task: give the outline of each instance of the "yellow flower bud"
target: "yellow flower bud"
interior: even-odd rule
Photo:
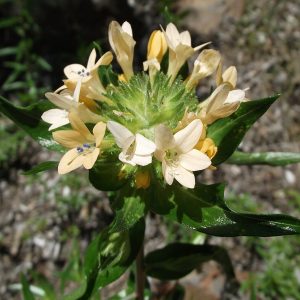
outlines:
[[[147,50],[147,59],[150,60],[155,58],[159,61],[157,62],[161,62],[162,59],[167,50],[167,44],[163,33],[159,30],[154,30],[156,31],[153,31],[149,39]]]
[[[140,171],[136,173],[135,178],[135,184],[137,189],[144,188],[142,189],[147,189],[149,187],[150,183],[150,175],[148,171]]]
[[[206,139],[199,140],[195,147],[198,150],[202,152],[208,156],[211,159],[215,156],[217,152],[217,148],[214,143],[212,139],[208,138],[204,138]]]

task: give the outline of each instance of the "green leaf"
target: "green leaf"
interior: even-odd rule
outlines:
[[[237,151],[233,153],[233,154],[226,162],[227,164],[248,165],[258,164],[265,165],[278,166],[282,166],[290,164],[299,163],[300,161],[300,154],[298,153],[280,152],[273,152],[251,153],[246,153],[238,151]]]
[[[244,136],[249,129],[268,109],[275,100],[280,96],[275,94],[275,96],[259,100],[253,100],[246,102],[241,103],[240,107],[235,113],[228,117],[218,120],[208,127],[207,136],[213,140],[218,148],[218,152],[212,161],[213,165],[217,165],[229,158],[238,146],[242,140]]]
[[[16,106],[11,102],[0,96],[0,111],[14,122],[40,144],[45,147],[51,150],[59,151],[63,151],[63,148],[58,143],[54,141],[52,137],[52,133],[48,130],[49,124],[45,123],[41,118],[42,113],[48,110],[54,106],[48,101],[40,101],[32,105],[25,107]]]
[[[123,164],[118,161],[113,161],[111,162],[102,160],[98,160],[94,166],[89,172],[89,179],[91,183],[96,189],[104,191],[114,191],[119,189],[125,185],[127,181],[126,177],[121,178],[120,175],[122,171]]]
[[[29,284],[24,274],[21,275],[22,292],[24,300],[34,300],[35,298],[32,292],[31,292]]]
[[[156,193],[161,198],[161,201],[168,202],[168,209],[160,210],[154,205],[150,205],[150,209],[155,212],[164,215],[170,219],[178,222],[195,230],[208,234],[218,236],[274,236],[283,235],[300,234],[300,220],[283,214],[260,214],[241,213],[231,210],[224,201],[224,184],[204,185],[200,184],[192,190],[185,189],[179,186],[173,186],[173,189],[167,188],[156,189]]]
[[[233,278],[235,277],[230,258],[225,249],[219,246],[207,245],[198,245],[178,243],[170,244],[163,248],[149,253],[145,258],[145,266],[147,275],[163,280],[173,280],[178,279],[186,275],[196,268],[202,263],[210,260],[214,260],[218,262],[223,266],[224,270],[228,277]]]
[[[23,174],[26,175],[31,175],[39,173],[44,171],[53,169],[57,168],[58,164],[58,162],[54,161],[45,161],[47,162],[43,162],[29,170],[24,172]]]

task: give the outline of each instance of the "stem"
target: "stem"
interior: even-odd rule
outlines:
[[[144,257],[144,245],[142,244],[136,259],[136,299],[139,300],[144,300],[144,294],[145,280],[146,276],[145,278],[144,261],[143,263]]]

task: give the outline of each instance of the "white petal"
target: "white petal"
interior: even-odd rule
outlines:
[[[245,99],[245,91],[243,90],[237,89],[239,90],[234,90],[230,91],[225,101],[224,100],[224,104],[227,103],[241,102],[241,101]]]
[[[134,166],[137,164],[131,161],[133,160],[127,158],[127,157],[126,153],[122,151],[119,155],[118,157],[120,161],[124,162],[122,163],[127,163],[133,166]]]
[[[74,92],[73,96],[73,100],[78,103],[79,101],[80,92],[81,88],[81,80],[80,78],[77,82]]]
[[[83,164],[84,168],[89,169],[91,169],[94,165],[100,153],[100,149],[99,148],[95,148],[92,152],[85,155],[84,158]]]
[[[77,80],[81,78],[83,78],[77,73],[83,71],[84,71],[85,74],[87,71],[87,70],[83,65],[77,64],[72,64],[67,66],[64,69],[64,73],[68,79]]]
[[[169,23],[166,28],[166,31],[167,41],[171,43],[171,45],[170,45],[173,49],[173,51],[180,42],[180,35],[176,27],[173,23]]]
[[[203,126],[202,122],[198,119],[197,119],[195,120],[194,120],[187,126],[183,129],[176,133],[174,136],[176,147],[181,153],[185,153],[191,151],[197,143],[202,133]]]
[[[134,136],[127,128],[120,124],[116,122],[112,121],[108,121],[107,123],[107,127],[113,135],[115,139],[116,143],[120,148],[124,148],[125,144],[126,146],[126,141],[128,141],[128,138]]]
[[[152,163],[152,155],[148,155],[142,156],[138,155],[134,155],[131,160],[131,162],[137,165],[144,166],[148,165],[148,164]]]
[[[69,123],[68,114],[69,113],[65,110],[57,109],[51,109],[43,113],[41,117],[43,121],[48,122],[46,123],[52,124],[49,129],[50,130],[60,127]]]
[[[174,137],[172,133],[171,129],[166,126],[162,124],[159,124],[155,129],[155,142],[157,149],[164,150],[170,149],[174,147],[175,146],[175,142]]]
[[[166,162],[165,161],[164,159],[162,162],[162,170],[164,178],[167,184],[170,185],[173,183],[174,177],[172,168],[168,166]]]
[[[61,159],[58,166],[58,173],[61,174],[65,174],[70,172],[80,167],[83,163],[84,159],[83,155],[81,155],[77,152],[76,148],[74,149],[72,149],[65,153],[63,157]]]
[[[135,141],[136,145],[135,150],[135,155],[147,155],[151,154],[155,151],[156,147],[156,145],[150,140],[146,138],[142,135],[140,134],[136,134]]]
[[[133,35],[131,26],[129,22],[125,21],[122,25],[121,28],[122,26],[123,31],[130,35],[132,37]]]
[[[180,34],[181,43],[185,45],[191,46],[191,37],[189,32],[187,31],[185,31],[181,33]]]
[[[175,179],[182,185],[188,188],[194,188],[195,186],[195,177],[193,173],[180,166],[178,166],[175,171],[174,174]]]
[[[190,171],[195,171],[202,170],[207,168],[211,165],[211,161],[208,156],[201,152],[195,149],[192,150],[187,153],[179,155],[179,162],[181,166]]]
[[[49,93],[49,92],[45,94],[46,98],[50,101],[55,105],[63,109],[69,110],[72,106],[75,101],[70,100],[67,98],[65,96],[54,93]]]
[[[86,69],[89,71],[92,69],[95,64],[96,58],[96,51],[97,50],[93,49],[90,54],[89,57]]]

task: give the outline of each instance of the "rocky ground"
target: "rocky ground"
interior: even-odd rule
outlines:
[[[250,99],[260,98],[277,93],[282,93],[281,100],[274,105],[249,132],[240,148],[245,151],[300,151],[300,62],[299,58],[300,38],[300,6],[297,0],[278,1],[274,0],[248,1],[236,0],[183,0],[178,2],[177,10],[188,9],[191,13],[182,21],[182,28],[188,27],[196,40],[211,40],[213,47],[223,54],[225,66],[236,65],[239,73],[238,87],[243,88],[249,87],[248,95]],[[22,167],[56,158],[39,148],[35,143],[30,141],[27,148],[21,152],[18,158],[18,168],[14,160],[5,166],[6,172],[1,172],[0,193],[0,250],[1,254],[0,273],[0,299],[20,299],[20,296],[9,289],[10,284],[18,282],[20,273],[34,268],[55,283],[57,271],[62,269],[74,246],[74,241],[79,240],[79,249],[85,249],[92,231],[104,228],[110,221],[112,216],[107,197],[87,185],[87,178],[80,172],[65,178],[59,177],[55,171],[48,172],[40,176],[24,177]],[[224,165],[215,172],[207,171],[200,180],[207,182],[223,180],[228,181],[228,194],[238,195],[245,193],[252,195],[251,201],[258,203],[264,213],[281,212],[299,216],[300,212],[292,210],[287,191],[294,190],[299,192],[300,164],[286,167],[242,166]],[[234,289],[226,288],[226,280],[216,263],[208,263],[203,266],[200,272],[195,271],[181,281],[187,291],[186,299],[201,299],[205,300],[218,299],[248,299],[249,294],[240,292],[235,296],[231,293]],[[258,256],[247,247],[242,238],[220,238],[210,237],[209,243],[223,245],[229,250],[239,281],[247,279],[250,272],[259,272],[263,263]],[[166,226],[160,225],[160,219],[151,219],[149,223],[148,241],[150,249],[163,245],[167,235]],[[147,14],[147,6],[140,7],[135,1],[130,1],[138,17]]]

